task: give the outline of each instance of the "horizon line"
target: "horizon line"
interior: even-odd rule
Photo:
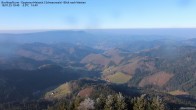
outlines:
[[[143,27],[145,28],[98,28],[86,29],[84,28],[82,29],[83,28],[79,29],[75,28],[75,29],[74,28],[70,29],[72,28],[68,29],[8,29],[4,30],[0,29],[0,31],[43,31],[47,30],[45,31],[50,30],[120,30],[133,29],[196,29],[196,27],[157,27],[147,28]]]
[[[191,27],[185,28],[187,27],[183,28],[181,27],[175,28],[171,27],[165,28],[165,27],[163,28],[108,28],[102,29],[104,28],[100,29],[31,29],[21,30],[23,29],[19,30],[21,29],[15,30],[0,30],[0,34],[22,34],[37,33],[43,32],[58,31],[94,31],[92,30],[97,31],[95,30],[99,31],[98,30],[102,31],[106,30],[105,31],[109,30],[107,31],[117,30],[121,31],[126,30],[124,31],[128,30],[126,31],[131,30],[138,30],[136,31],[141,30],[150,30],[148,31],[152,30],[150,31],[155,30],[167,30],[172,29],[170,30],[174,29],[178,30],[179,28],[179,30],[186,29],[184,30],[192,29],[196,29],[196,27]]]

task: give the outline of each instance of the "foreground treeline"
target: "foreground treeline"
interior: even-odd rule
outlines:
[[[48,110],[166,110],[167,107],[160,97],[148,97],[145,95],[143,95],[139,97],[130,98],[124,97],[120,92],[119,94],[109,95],[107,96],[101,95],[97,98],[96,99],[92,99],[88,97],[84,98],[78,97],[74,98],[72,101],[68,100],[62,100],[57,103],[53,106],[48,108]]]
[[[52,96],[46,98],[44,94],[40,99],[30,100],[26,99],[18,101],[12,101],[0,103],[0,110],[179,110],[180,107],[196,107],[195,99],[190,99],[187,97],[178,97],[167,94],[162,92],[152,91],[152,90],[130,87],[126,85],[121,85],[111,84],[101,80],[87,79],[81,79],[79,80],[71,81],[62,85],[69,85],[69,90],[67,88],[68,86],[62,86],[66,88],[62,88],[54,89],[57,91],[52,90],[51,92],[47,92]],[[72,91],[68,94],[67,91]]]
[[[100,93],[102,94],[97,97],[81,97],[77,96],[73,98],[69,97],[56,101],[48,101],[44,100],[25,102],[13,102],[2,104],[0,104],[0,110],[179,110],[180,107],[192,107],[192,108],[196,107],[196,106],[191,106],[183,105],[181,104],[177,106],[169,104],[162,99],[162,97],[158,96],[149,96],[145,94],[142,95],[137,97],[130,97],[124,96],[120,93],[116,94],[107,95]]]

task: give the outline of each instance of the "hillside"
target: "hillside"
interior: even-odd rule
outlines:
[[[192,95],[195,95],[194,90],[195,90],[194,86],[195,82],[195,64],[195,58],[196,48],[194,47],[189,46],[167,45],[168,46],[163,45],[158,47],[147,50],[143,50],[136,53],[122,54],[124,55],[114,54],[121,58],[121,60],[117,65],[113,59],[112,61],[112,57],[104,57],[104,52],[102,56],[103,57],[97,57],[97,55],[93,55],[85,57],[82,61],[82,63],[89,65],[94,65],[95,68],[100,68],[98,69],[102,71],[102,78],[109,82],[118,83],[118,81],[113,79],[120,79],[121,76],[117,75],[114,75],[119,72],[120,72],[126,75],[131,78],[127,81],[124,79],[125,83],[129,83],[130,86],[151,87],[150,86],[167,91],[180,90],[187,92]],[[107,63],[106,63],[102,61],[107,61]]]
[[[51,91],[46,94],[45,98],[48,100],[48,95],[50,98],[49,100],[53,99],[54,100],[58,100],[58,103],[52,107],[57,108],[63,106],[60,104],[65,103],[66,103],[66,108],[73,107],[69,104],[73,104],[77,102],[74,101],[77,100],[80,102],[81,102],[87,98],[93,99],[95,103],[97,103],[96,100],[102,97],[106,97],[106,98],[110,95],[121,94],[126,99],[125,103],[126,103],[130,102],[127,100],[133,100],[135,96],[136,98],[145,96],[144,99],[150,101],[151,98],[159,97],[164,103],[165,108],[170,109],[179,109],[179,107],[184,106],[192,106],[192,107],[196,106],[196,104],[193,99],[184,99],[181,97],[176,97],[166,93],[150,90],[138,88],[131,88],[126,85],[117,85],[109,83],[106,82],[101,80],[87,79],[79,79],[81,80],[73,81],[66,83]],[[66,87],[67,88],[69,85],[69,93],[67,92],[61,91],[62,87]],[[126,105],[128,110],[130,108],[133,106],[128,104]],[[73,102],[68,102],[70,101],[70,97]],[[76,107],[80,105],[75,105]],[[105,107],[103,106],[98,106],[101,107]],[[62,96],[61,98],[58,96]],[[63,89],[66,90],[68,90],[67,89]]]
[[[174,108],[178,108],[181,106],[195,106],[196,92],[196,74],[195,70],[196,66],[196,48],[194,39],[184,39],[182,38],[176,39],[177,35],[172,38],[162,37],[165,35],[128,35],[103,33],[97,33],[91,30],[86,31],[67,31],[31,33],[21,34],[0,34],[4,38],[8,37],[8,40],[0,42],[0,108],[13,107],[24,108],[32,105],[41,109],[56,109],[66,103],[68,107],[77,109],[80,103],[86,100],[91,101],[93,100],[95,104],[99,104],[95,100],[104,97],[103,101],[109,100],[108,97],[114,97],[114,104],[118,98],[123,96],[129,109],[133,109],[133,105],[137,99],[143,101],[151,102],[160,98],[165,102],[164,107]],[[22,41],[8,41],[14,37],[17,37],[17,39]],[[53,40],[55,42],[49,42],[55,35],[58,38]],[[103,104],[102,109],[108,107]],[[152,107],[149,102],[147,107]]]
[[[71,68],[64,68],[54,65],[44,65],[38,69],[34,70],[22,70],[18,69],[6,70],[0,70],[0,94],[1,98],[0,99],[0,103],[5,103],[11,101],[17,101],[38,99],[47,91],[61,84],[72,80],[76,80],[80,78],[87,77],[97,77],[100,75],[96,73],[98,72],[91,72],[83,70],[77,69],[79,70],[74,70]]]

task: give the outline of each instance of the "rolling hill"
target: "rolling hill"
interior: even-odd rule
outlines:
[[[77,30],[73,31],[54,31],[19,34],[0,34],[0,107],[6,107],[12,102],[14,107],[14,103],[23,103],[24,105],[28,103],[37,104],[43,103],[45,110],[47,106],[57,106],[61,103],[63,99],[73,101],[81,100],[77,97],[85,98],[88,97],[94,100],[98,98],[101,94],[99,93],[104,93],[104,97],[117,94],[122,93],[129,102],[134,97],[140,97],[147,93],[146,100],[159,96],[166,102],[168,107],[175,107],[171,104],[178,106],[196,106],[194,105],[196,94],[196,55],[196,43],[194,38],[189,39],[181,37],[187,34],[182,35],[177,40],[177,33],[166,36],[162,32],[153,34],[150,30],[139,33],[134,30],[132,34],[118,34],[118,32],[110,33],[110,31],[98,30],[86,30],[84,31]]]

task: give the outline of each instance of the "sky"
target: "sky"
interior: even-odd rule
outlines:
[[[57,29],[55,30],[62,29],[117,29],[140,28],[196,28],[196,0],[77,0],[80,1],[85,1],[87,4],[51,5],[41,5],[37,7],[4,7],[0,6],[0,30],[40,30]],[[50,1],[62,1],[60,0],[47,0]],[[35,1],[33,0],[22,0],[24,1]],[[21,0],[13,0],[21,2]],[[0,2],[5,1],[4,0],[0,0]],[[43,0],[36,0],[39,1],[45,1]],[[13,1],[11,0],[5,0],[7,1]],[[74,1],[70,0],[68,1]]]

